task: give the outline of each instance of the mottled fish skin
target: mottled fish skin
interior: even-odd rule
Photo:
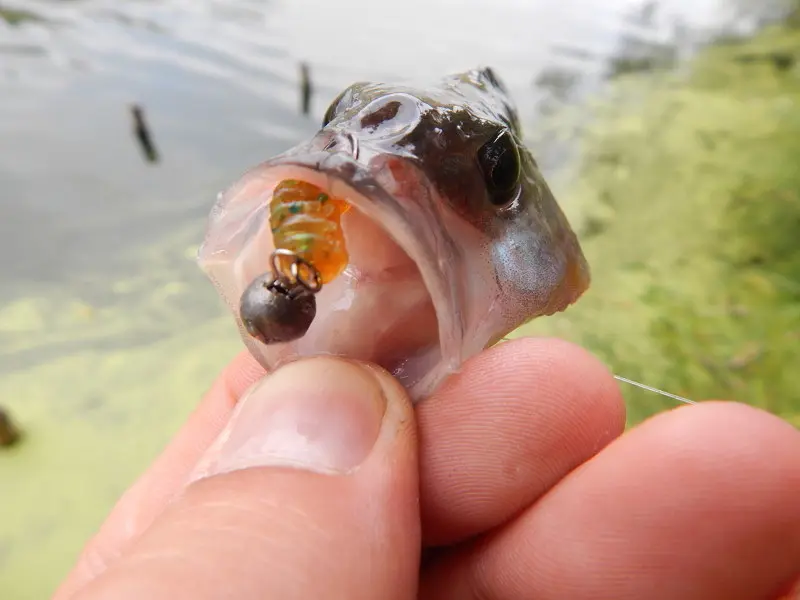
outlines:
[[[438,326],[437,350],[424,356],[392,357],[390,368],[408,387],[415,401],[425,396],[465,360],[533,318],[561,311],[578,299],[589,286],[589,269],[578,241],[528,150],[524,146],[517,112],[503,84],[489,67],[447,77],[424,90],[400,85],[357,83],[344,90],[330,105],[319,133],[311,140],[253,169],[221,197],[213,213],[199,261],[233,310],[250,280],[266,269],[270,248],[263,232],[264,209],[279,169],[292,167],[311,174],[320,174],[322,184],[343,185],[353,193],[352,204],[381,225],[416,264],[434,305]],[[358,337],[369,338],[369,324],[413,317],[395,306],[395,314],[330,312],[336,317],[310,330],[305,341],[282,348],[268,348],[244,336],[249,348],[268,368],[303,355],[332,353],[376,361],[376,350]],[[402,290],[359,285],[355,275],[347,292],[372,296],[372,306]],[[334,345],[321,333],[324,326],[339,331]],[[351,256],[353,265],[368,264],[371,257]],[[360,328],[342,325],[349,317],[361,324]],[[485,164],[500,165],[490,177]],[[376,272],[372,266],[354,272]]]

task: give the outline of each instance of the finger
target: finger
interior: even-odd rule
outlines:
[[[84,548],[75,566],[56,592],[53,600],[69,598],[75,590],[104,570],[122,551],[128,543],[146,529],[172,498],[183,489],[191,471],[201,456],[226,425],[238,399],[254,382],[266,373],[248,352],[242,352],[225,369],[185,424],[160,456],[118,502],[99,531]]]
[[[78,599],[236,598],[240,600],[271,598],[364,598],[409,599],[415,596],[419,553],[419,530],[415,432],[412,407],[400,384],[382,370],[332,358],[321,358],[291,363],[267,378],[242,400],[228,427],[214,443],[193,477],[202,477],[175,500],[112,566],[77,594]]]
[[[539,502],[499,532],[430,568],[422,585],[421,598],[451,599],[522,600],[530,598],[615,599],[758,599],[774,597],[800,570],[800,432],[776,417],[747,406],[714,402],[677,410],[657,416],[618,440],[594,459],[571,474]]]
[[[442,390],[419,406],[423,438],[422,493],[426,540],[430,543],[451,543],[500,524],[535,499],[572,467],[583,462],[622,431],[624,420],[624,405],[611,375],[597,360],[576,346],[553,339],[521,339],[502,344],[468,361],[460,374],[449,381]],[[184,486],[185,476],[226,421],[237,396],[264,371],[247,353],[243,353],[225,372],[168,450],[117,506],[97,537],[90,543],[62,589],[69,590],[102,571],[121,551],[125,544],[138,535],[163,508],[169,498]]]
[[[555,339],[524,338],[501,344],[468,361],[461,373],[450,380],[441,391],[418,407],[421,466],[421,504],[424,542],[428,545],[451,544],[500,525],[533,502],[573,469],[593,456],[623,431],[625,422],[625,407],[617,385],[609,371],[593,356],[578,346]]]
[[[473,358],[437,394],[419,405],[422,454],[422,502],[427,543],[450,543],[498,525],[534,500],[569,470],[594,454],[624,429],[624,407],[618,390],[608,371],[586,352],[569,343],[548,339],[521,339],[499,345]],[[156,517],[168,500],[185,485],[186,475],[228,418],[237,395],[262,374],[264,370],[245,352],[226,371],[166,452],[118,504],[96,538],[89,544],[55,600],[60,600],[78,585],[97,575]]]

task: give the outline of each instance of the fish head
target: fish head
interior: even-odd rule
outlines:
[[[420,87],[357,82],[334,99],[325,115],[322,129],[311,139],[252,169],[220,196],[212,212],[198,261],[235,315],[246,345],[268,370],[304,355],[333,354],[375,362],[388,369],[406,386],[414,400],[422,399],[468,358],[533,318],[561,311],[578,299],[589,286],[589,269],[577,238],[525,145],[515,107],[502,83],[490,68],[482,68],[447,77],[433,85]],[[275,185],[289,178],[307,181],[332,196],[345,199],[352,208],[342,218],[341,231],[350,257],[346,270],[317,294],[317,316],[302,338],[278,345],[265,345],[248,334],[238,313],[240,297],[251,281],[268,270],[274,242],[269,223],[269,205]]]

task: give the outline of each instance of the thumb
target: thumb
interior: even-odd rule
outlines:
[[[261,381],[244,397],[227,427],[202,460],[191,483],[115,564],[75,596],[80,600],[149,598],[153,600],[234,598],[241,600],[330,598],[335,599],[410,599],[416,596],[420,547],[417,460],[413,410],[401,384],[379,368],[328,357],[310,359],[289,364]]]

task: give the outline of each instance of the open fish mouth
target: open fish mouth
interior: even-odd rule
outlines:
[[[416,402],[425,398],[467,359],[532,319],[564,310],[585,292],[591,277],[578,240],[529,151],[524,146],[515,109],[495,74],[487,67],[447,78],[425,90],[382,84],[354,83],[331,103],[318,133],[311,139],[249,171],[217,200],[198,260],[235,316],[246,346],[268,370],[305,355],[333,354],[377,363],[396,376]]]
[[[302,151],[295,149],[249,171],[219,198],[211,215],[206,235],[199,252],[199,262],[234,315],[245,345],[268,371],[297,358],[321,354],[342,355],[379,364],[399,379],[415,400],[428,395],[442,378],[442,371],[454,371],[460,363],[464,329],[458,277],[448,275],[448,269],[460,263],[458,247],[448,233],[437,192],[412,162],[395,156],[377,155],[366,164],[356,160],[350,152]],[[250,285],[270,270],[276,235],[273,198],[277,187],[285,181],[302,182],[321,191],[327,197],[348,203],[335,235],[341,235],[347,255],[346,267],[316,293],[316,313],[306,332],[298,338],[284,343],[263,343],[241,317],[242,297]],[[324,237],[310,243],[325,243]]]

